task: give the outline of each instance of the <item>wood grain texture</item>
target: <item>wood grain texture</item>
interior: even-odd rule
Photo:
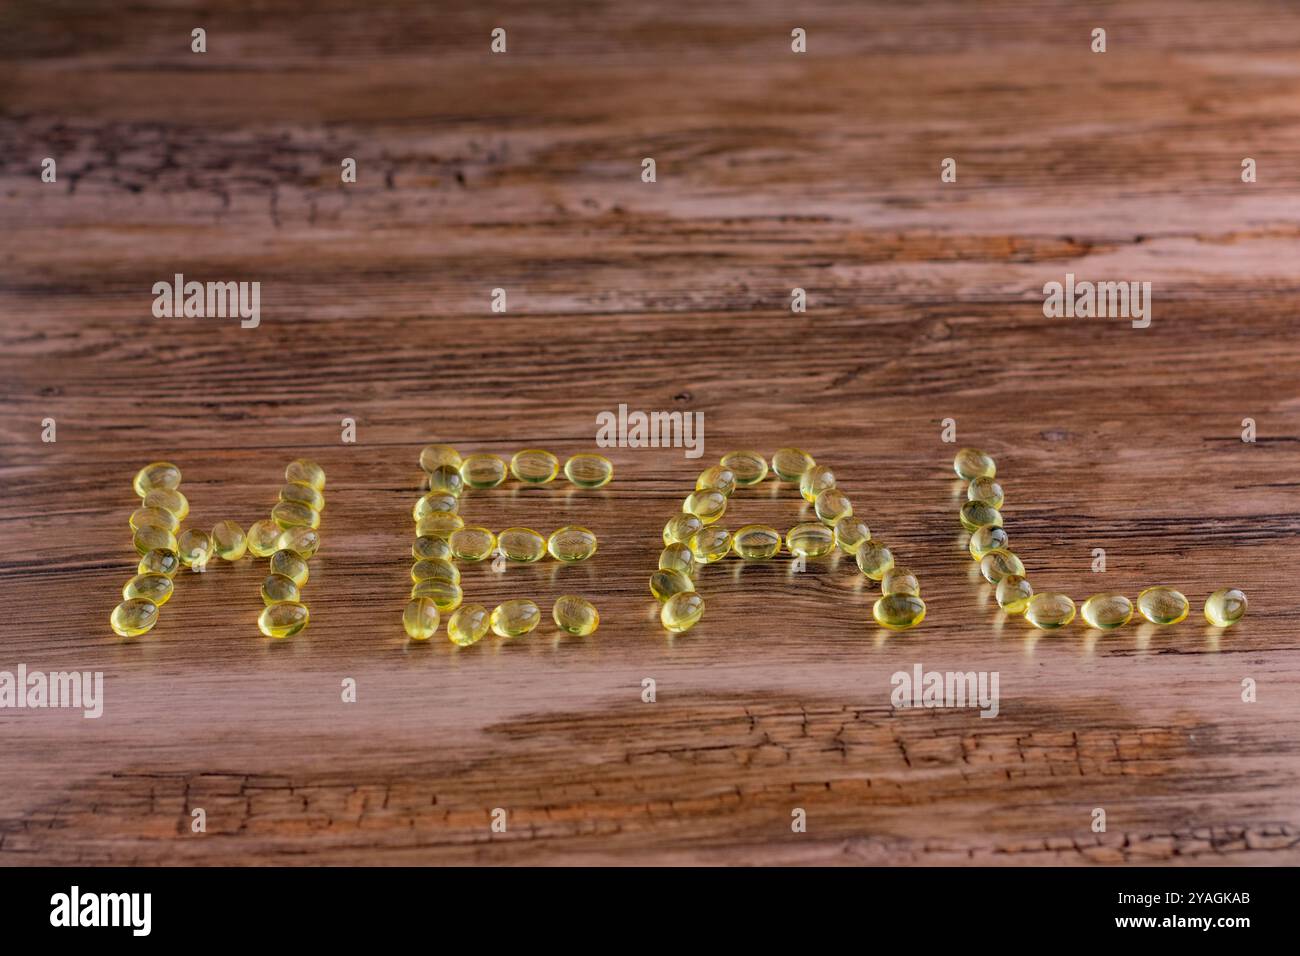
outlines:
[[[0,863],[688,863],[1300,863],[1300,614],[1294,594],[1300,479],[1300,338],[1295,322],[1300,222],[1300,13],[1283,3],[1133,2],[1085,10],[1062,3],[764,4],[379,4],[338,1],[192,7],[15,3],[0,12],[0,579],[8,605],[0,668],[104,670],[105,715],[0,710]],[[588,641],[557,638],[548,624],[515,644],[409,647],[401,633],[419,447],[433,440],[505,455],[538,444],[564,455],[593,448],[596,413],[619,405],[705,413],[705,458],[670,449],[613,449],[617,480],[597,493],[560,488],[471,494],[463,511],[478,524],[589,525],[602,544],[589,564],[464,571],[471,601],[583,592],[601,608],[602,629]],[[850,563],[713,567],[698,582],[709,611],[693,632],[666,639],[646,588],[663,526],[703,465],[735,446],[771,451],[793,442],[833,466],[860,513],[921,577],[930,617],[919,631],[889,637],[870,623],[871,594]],[[300,638],[271,647],[256,633],[260,561],[186,575],[147,639],[119,642],[105,622],[134,561],[125,532],[134,470],[159,457],[181,465],[196,527],[265,515],[289,458],[315,457],[329,472],[323,546],[305,591],[314,621]],[[950,447],[938,438],[945,417],[999,460],[1009,531],[1037,586],[1074,594],[1172,582],[1193,598],[1193,617],[1173,629],[1043,635],[1001,615],[961,549]],[[195,279],[261,281],[263,321],[255,331],[223,319],[154,320],[150,286],[178,272]],[[1153,283],[1153,323],[1043,319],[1041,289],[1066,275]],[[1001,712],[890,709],[890,674],[920,661],[927,669],[1000,672]],[[797,497],[771,486],[738,494],[725,522],[793,523]],[[1220,636],[1199,620],[1203,596],[1226,584],[1248,590],[1248,619]],[[509,54],[488,54],[488,31],[508,27]],[[809,54],[789,53],[792,26],[809,30]],[[358,158],[359,183],[337,182],[343,156]],[[1109,53],[1089,53],[1089,30],[1108,28]],[[508,289],[509,314],[488,312],[491,288]],[[189,30],[202,25],[210,53],[189,54]],[[58,184],[38,180],[43,156],[58,158]],[[808,289],[809,312],[789,313],[792,287]],[[938,182],[945,156],[959,160],[958,184]],[[341,418],[357,419],[358,444],[339,442]],[[1258,160],[1259,183],[1239,181],[1244,156]],[[639,182],[644,156],[657,158],[658,183]],[[358,680],[358,703],[340,703],[342,678]],[[188,832],[193,808],[206,809],[209,833]],[[791,833],[791,808],[808,810],[808,833]],[[488,829],[494,807],[510,811],[506,834]],[[658,681],[658,703],[640,702],[642,678]],[[1258,703],[1240,702],[1242,678],[1258,681]],[[44,417],[58,420],[58,443],[40,442]],[[1091,832],[1092,808],[1107,809],[1108,832]],[[1242,418],[1258,422],[1258,442],[1240,441]],[[1090,571],[1094,547],[1108,551],[1105,575]]]

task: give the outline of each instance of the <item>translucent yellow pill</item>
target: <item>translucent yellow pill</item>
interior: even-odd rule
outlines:
[[[1128,623],[1132,616],[1134,609],[1133,604],[1125,595],[1116,593],[1099,593],[1091,596],[1083,602],[1080,611],[1083,618],[1091,627],[1102,630],[1116,629]]]
[[[968,501],[962,504],[960,511],[960,520],[963,527],[973,533],[982,527],[991,526],[1001,527],[1003,523],[1002,515],[998,510],[982,502]]]
[[[701,564],[710,564],[725,558],[732,548],[732,536],[729,530],[715,526],[700,529],[690,536],[686,542],[696,563]]]
[[[843,519],[851,517],[853,513],[853,507],[848,497],[837,488],[829,488],[818,494],[814,504],[814,509],[819,521],[829,526],[833,526]]]
[[[416,523],[416,536],[431,536],[448,539],[452,533],[463,528],[465,524],[463,519],[457,514],[453,512],[446,512],[434,511],[423,515]]]
[[[926,612],[926,605],[920,597],[912,594],[885,594],[873,604],[873,618],[882,626],[892,630],[905,630],[919,625],[924,619]]]
[[[727,496],[721,492],[716,490],[693,491],[683,502],[682,511],[695,516],[706,525],[714,523],[722,517],[726,511],[728,500]]]
[[[279,541],[282,534],[287,533],[270,519],[263,519],[254,522],[247,530],[247,550],[256,557],[267,557],[279,548]]]
[[[560,463],[555,455],[543,449],[528,449],[516,453],[511,459],[510,470],[517,480],[530,484],[545,484],[553,480],[559,473]]]
[[[802,449],[787,447],[778,450],[772,457],[771,466],[773,472],[780,481],[789,482],[798,482],[805,472],[814,467],[816,463],[812,456]]]
[[[217,523],[210,534],[214,551],[219,558],[228,561],[237,561],[247,553],[248,541],[244,531],[237,523],[228,518]]]
[[[465,485],[475,489],[486,489],[498,486],[505,480],[507,473],[507,464],[501,457],[491,454],[472,454],[465,458],[460,467],[460,473]]]
[[[305,605],[297,602],[279,602],[265,607],[259,616],[258,623],[260,631],[269,638],[282,639],[295,635],[307,627],[309,620],[309,611]]]
[[[732,550],[743,560],[764,560],[772,558],[779,552],[782,542],[782,534],[776,529],[762,524],[750,524],[737,529],[732,536]]]
[[[164,574],[169,577],[173,577],[181,567],[180,559],[174,550],[166,549],[152,549],[143,555],[137,567],[137,573],[143,574],[150,573]]]
[[[286,466],[284,477],[287,482],[301,482],[309,485],[318,491],[323,492],[326,485],[326,478],[324,469],[314,461],[307,459],[296,459]]]
[[[1025,619],[1038,628],[1044,630],[1052,630],[1064,627],[1072,621],[1077,613],[1074,601],[1065,594],[1053,592],[1043,592],[1034,595],[1029,599],[1024,612]]]
[[[452,561],[440,558],[420,559],[413,563],[410,573],[413,582],[437,579],[459,584],[461,580],[460,571]]]
[[[677,571],[689,577],[694,573],[695,559],[689,546],[685,543],[674,543],[665,547],[661,553],[658,564],[659,569]]]
[[[288,482],[280,489],[279,500],[303,504],[315,511],[320,512],[324,510],[325,504],[325,499],[322,493],[310,485],[303,482]]]
[[[174,586],[171,578],[161,573],[140,573],[132,577],[124,586],[122,592],[123,599],[144,599],[159,607],[166,603],[172,596]]]
[[[662,539],[665,545],[678,542],[686,542],[697,532],[704,527],[704,523],[699,518],[692,514],[683,513],[674,516],[668,520],[663,530]]]
[[[855,559],[860,571],[871,580],[878,581],[882,580],[884,576],[894,565],[894,558],[891,551],[882,543],[874,538],[861,544],[855,553]]]
[[[1002,578],[1008,575],[1024,576],[1025,569],[1020,559],[1012,552],[1001,549],[993,549],[985,554],[981,559],[980,564],[981,573],[988,582],[995,585],[1000,582]]]
[[[983,503],[995,509],[999,509],[1003,506],[1004,498],[1002,487],[994,478],[987,476],[981,476],[970,480],[967,489],[967,500]]]
[[[786,547],[790,554],[807,558],[820,558],[831,552],[835,546],[834,530],[819,522],[804,522],[795,525],[786,533]]]
[[[430,494],[446,494],[457,498],[464,492],[465,482],[458,468],[453,468],[447,465],[437,467],[428,473],[428,488]]]
[[[463,463],[461,456],[454,447],[444,444],[429,444],[422,449],[419,456],[419,463],[424,472],[431,472],[440,467],[444,466],[459,469]]]
[[[160,508],[173,514],[179,521],[184,519],[189,513],[190,508],[186,496],[177,489],[158,488],[151,491],[144,496],[142,503],[144,507]]]
[[[451,559],[454,555],[449,542],[451,538],[445,539],[430,535],[416,537],[412,546],[412,555],[415,559],[438,558]],[[453,532],[451,536],[458,534],[460,530]]]
[[[564,469],[565,476],[575,486],[586,489],[600,488],[612,480],[614,468],[612,462],[602,455],[591,453],[581,453],[572,456],[565,462]]]
[[[277,551],[270,557],[269,568],[270,573],[280,574],[290,578],[300,587],[307,583],[309,576],[309,570],[307,562],[297,552],[285,549]]]
[[[853,555],[861,544],[870,539],[871,533],[867,523],[851,515],[838,520],[833,527],[837,546],[845,553]]]
[[[451,612],[460,606],[463,600],[463,592],[461,586],[457,583],[439,578],[432,578],[416,582],[413,586],[410,593],[411,598],[428,598],[432,600],[441,612]]]
[[[587,560],[596,553],[598,544],[596,535],[588,529],[580,526],[567,526],[557,530],[550,535],[547,542],[547,549],[553,558],[564,563],[574,563]]]
[[[668,569],[659,569],[652,573],[649,580],[650,591],[660,602],[665,601],[674,594],[694,590],[694,585],[689,576],[679,571]]]
[[[1187,617],[1190,607],[1186,597],[1180,592],[1170,587],[1158,586],[1146,589],[1138,595],[1137,607],[1142,616],[1152,623],[1159,625],[1169,625],[1179,623]]]
[[[813,503],[821,493],[836,487],[836,478],[832,470],[824,465],[814,465],[802,474],[799,480],[799,489],[803,499]]]
[[[208,533],[199,529],[192,528],[183,531],[177,539],[175,548],[183,566],[189,568],[204,568],[212,555],[213,547],[212,541]]]
[[[704,598],[692,591],[675,594],[662,604],[660,615],[661,624],[668,631],[678,633],[688,630],[702,618],[705,608]]]
[[[172,551],[177,551],[177,541],[176,536],[165,528],[155,527],[143,527],[135,531],[133,538],[133,545],[138,553],[142,556],[151,550],[160,549]]]
[[[576,636],[587,636],[595,632],[599,625],[599,615],[595,606],[584,598],[574,595],[563,595],[556,599],[553,608],[553,618],[557,626],[563,631]]]
[[[450,616],[447,626],[448,639],[459,646],[469,646],[479,641],[488,633],[490,616],[487,608],[482,605],[476,604],[462,607]]]
[[[110,616],[110,627],[119,635],[125,637],[134,637],[147,632],[156,625],[158,617],[158,607],[151,601],[139,597],[125,600],[116,606]]]
[[[282,530],[294,527],[306,527],[314,529],[319,527],[321,517],[319,512],[299,502],[292,502],[280,501],[272,509],[270,515],[272,521]]]
[[[1003,528],[995,525],[986,525],[978,528],[971,533],[968,549],[973,559],[978,561],[991,551],[998,550],[1009,550],[1009,535]]]
[[[305,527],[293,527],[282,531],[276,541],[274,550],[285,550],[294,552],[306,559],[310,559],[319,549],[321,542],[320,534],[317,530]]]
[[[1024,613],[1034,592],[1030,583],[1023,575],[1007,575],[998,582],[996,589],[996,599],[1001,609],[1008,614],[1017,615]]]
[[[956,455],[954,459],[954,470],[957,475],[968,482],[976,478],[984,477],[993,478],[996,474],[996,465],[992,457],[980,450],[972,448],[962,448]]]
[[[269,606],[275,604],[285,602],[299,602],[301,596],[299,584],[285,574],[273,573],[266,576],[260,588],[261,597],[265,605]]]
[[[458,560],[473,562],[481,561],[490,556],[496,547],[496,536],[490,529],[479,527],[464,527],[451,533],[448,539],[451,555]]]
[[[546,542],[538,532],[527,528],[516,527],[503,530],[498,536],[498,548],[508,560],[529,563],[539,560],[547,553]]]
[[[1208,622],[1215,627],[1228,627],[1238,622],[1244,615],[1248,607],[1248,601],[1245,592],[1236,588],[1228,588],[1215,591],[1206,600],[1204,606],[1204,614]]]
[[[493,632],[499,636],[510,638],[522,636],[534,630],[540,621],[540,609],[533,601],[525,599],[512,599],[499,604],[491,613],[489,623]]]
[[[729,497],[733,494],[737,484],[735,475],[731,470],[720,465],[713,465],[703,470],[697,479],[695,487],[697,491],[706,491],[711,490],[718,491]]]
[[[881,577],[881,590],[883,595],[907,595],[920,597],[920,589],[919,580],[915,573],[905,567],[894,565]]]
[[[415,598],[410,601],[403,612],[403,628],[408,637],[415,641],[426,641],[435,634],[440,621],[440,613],[435,603],[429,598]]]
[[[160,528],[176,534],[181,524],[176,516],[169,511],[160,508],[146,507],[141,507],[134,510],[129,517],[128,521],[130,528],[134,531],[147,527],[152,528]]]
[[[764,456],[755,451],[744,450],[729,452],[720,459],[720,466],[732,472],[736,484],[742,486],[749,486],[759,483],[767,476],[768,466]]]
[[[459,499],[455,496],[448,493],[439,491],[440,492],[430,492],[417,499],[412,510],[413,520],[417,522],[426,515],[435,512],[458,513],[459,505]]]
[[[169,462],[153,462],[143,467],[135,476],[133,480],[133,487],[137,495],[144,499],[151,491],[160,489],[175,490],[181,485],[181,471],[177,466]]]

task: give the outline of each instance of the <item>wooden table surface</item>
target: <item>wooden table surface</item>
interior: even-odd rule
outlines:
[[[1300,654],[1295,555],[1300,532],[1300,342],[1295,313],[1300,226],[1300,12],[1279,3],[1132,2],[1088,12],[1069,2],[755,5],[335,3],[134,6],[8,4],[0,18],[0,583],[7,605],[0,669],[104,671],[104,712],[0,710],[0,863],[485,863],[1268,864],[1300,862]],[[421,445],[440,440],[468,452],[594,451],[598,413],[630,408],[704,413],[704,457],[676,448],[611,448],[617,479],[600,491],[498,489],[465,497],[472,524],[592,527],[600,553],[583,566],[464,567],[464,589],[474,603],[528,595],[544,606],[544,625],[524,640],[411,646],[401,631]],[[930,615],[919,630],[889,635],[871,623],[872,593],[850,562],[710,566],[698,577],[708,613],[692,632],[667,638],[646,587],[666,521],[703,467],[731,448],[793,444],[833,467],[861,516],[920,575]],[[181,465],[196,527],[265,516],[290,458],[313,457],[329,472],[322,550],[311,562],[309,630],[280,644],[257,634],[261,560],[184,574],[150,635],[124,643],[106,622],[136,561],[127,532],[133,472],[155,458]],[[1176,627],[1042,633],[1000,613],[962,546],[945,420],[997,457],[1009,532],[1037,587],[1074,595],[1170,583],[1192,598],[1192,617]],[[151,286],[181,271],[188,279],[261,282],[261,326],[220,318],[154,319]],[[1043,318],[1042,286],[1065,278],[1152,282],[1152,322]],[[1000,673],[1000,711],[891,708],[891,673],[923,668]],[[795,521],[797,496],[775,483],[738,493],[724,523]],[[601,609],[601,629],[588,640],[557,637],[548,608],[561,592],[583,593]],[[1202,599],[1223,585],[1249,592],[1248,618],[1223,634],[1205,627]],[[508,53],[488,52],[492,27],[507,27]],[[340,184],[342,158],[357,158],[358,182]],[[808,54],[790,52],[792,28],[808,30]],[[1093,27],[1108,29],[1107,53],[1089,51]],[[188,51],[195,26],[207,29],[208,53]],[[491,289],[507,289],[508,313],[490,312]],[[958,160],[958,182],[939,182],[944,157]],[[43,157],[57,158],[57,183],[40,182]],[[807,313],[790,312],[792,288],[807,289]],[[1242,158],[1257,160],[1258,183],[1241,182]],[[642,158],[657,160],[657,183],[641,182]]]

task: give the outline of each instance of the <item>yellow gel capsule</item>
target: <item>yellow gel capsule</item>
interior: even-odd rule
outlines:
[[[662,540],[665,545],[680,542],[685,542],[704,527],[704,522],[692,514],[684,513],[671,517],[663,529]]]
[[[464,492],[465,482],[458,469],[444,464],[428,472],[428,482],[429,494],[445,494],[458,498]]]
[[[991,526],[1002,527],[1003,519],[999,511],[981,502],[967,501],[962,504],[960,511],[960,520],[963,527],[973,533],[982,527]]]
[[[509,560],[530,563],[541,559],[547,552],[545,539],[537,532],[529,528],[515,527],[506,529],[499,533],[497,539],[498,549]]]
[[[561,595],[554,603],[552,617],[559,629],[575,636],[588,636],[597,630],[599,623],[599,615],[595,606],[584,598],[574,595]]]
[[[176,550],[183,566],[188,568],[205,567],[213,552],[213,545],[210,537],[206,531],[191,528],[181,533],[177,540]]]
[[[695,487],[697,491],[718,491],[730,498],[736,487],[736,478],[732,471],[720,465],[714,465],[703,470],[697,479]]]
[[[694,585],[690,577],[680,571],[665,569],[660,569],[651,574],[649,581],[650,592],[662,603],[675,594],[694,590]]]
[[[417,522],[426,515],[434,512],[457,513],[459,506],[459,499],[455,496],[445,492],[431,492],[424,495],[417,500],[412,510],[413,520]]]
[[[1186,597],[1180,592],[1170,587],[1158,586],[1146,589],[1138,595],[1137,604],[1138,610],[1146,620],[1158,625],[1169,625],[1179,623],[1187,617],[1190,607]]]
[[[969,482],[974,479],[984,477],[993,478],[996,474],[996,465],[992,457],[980,450],[972,448],[962,448],[956,455],[954,459],[954,470],[957,476]]]
[[[740,527],[732,536],[732,549],[743,560],[766,560],[775,556],[780,549],[782,542],[782,534],[776,529],[766,525],[753,524]]]
[[[459,607],[463,600],[463,592],[461,587],[458,583],[439,578],[431,578],[414,583],[410,593],[411,598],[427,598],[432,600],[442,613],[453,611]]]
[[[417,598],[410,601],[403,612],[403,628],[410,639],[416,641],[426,641],[434,635],[440,622],[440,613],[435,603],[429,598]]]
[[[732,534],[727,530],[714,525],[697,531],[688,538],[686,543],[690,550],[694,561],[699,564],[709,564],[724,559],[732,549]]]
[[[241,527],[232,520],[227,519],[217,523],[210,534],[214,552],[222,559],[228,561],[237,561],[246,554],[248,545],[247,537]]]
[[[919,580],[913,572],[905,567],[894,565],[881,577],[881,589],[883,595],[906,595],[916,597],[920,597],[920,589]]]
[[[129,518],[129,525],[133,532],[145,527],[163,529],[174,533],[180,528],[180,523],[174,514],[161,508],[141,507],[134,510]]]
[[[837,521],[834,526],[834,533],[837,545],[843,552],[851,555],[856,554],[857,548],[871,537],[871,533],[867,523],[851,515]]]
[[[894,566],[894,558],[891,551],[882,543],[875,539],[870,539],[861,544],[855,553],[855,559],[860,571],[868,578],[875,581],[881,581],[886,573]]]
[[[490,454],[473,454],[466,457],[460,465],[460,474],[465,486],[476,489],[488,489],[500,485],[506,478],[507,466],[504,460],[498,456]]]
[[[802,474],[799,480],[799,489],[802,497],[809,502],[814,502],[821,493],[836,487],[836,478],[832,470],[824,465],[814,465]]]
[[[450,560],[437,558],[417,560],[413,565],[410,573],[412,581],[416,583],[427,580],[441,580],[459,584],[461,580],[461,575],[458,568]]]
[[[706,525],[715,523],[725,514],[728,501],[727,496],[719,491],[713,490],[693,491],[683,502],[682,511],[695,516]]]
[[[145,633],[154,627],[158,618],[158,607],[151,601],[139,597],[125,600],[115,607],[110,616],[110,625],[114,632],[123,637],[134,637]]]
[[[510,471],[517,480],[530,484],[545,484],[553,480],[559,473],[559,460],[554,454],[542,449],[527,449],[517,453],[511,458]]]
[[[1009,535],[1003,528],[995,525],[986,525],[978,528],[971,533],[968,549],[973,559],[980,560],[988,553],[995,550],[1009,550]]]
[[[299,602],[279,602],[265,607],[259,616],[258,623],[260,631],[269,638],[282,639],[295,635],[307,627],[309,620],[308,608]]]
[[[447,540],[436,536],[427,535],[417,537],[414,541],[412,547],[412,555],[415,559],[440,558],[451,559],[454,555],[450,543],[450,536]],[[454,536],[464,529],[460,529],[451,535]]]
[[[291,579],[300,587],[307,583],[309,576],[309,570],[307,562],[297,552],[285,549],[277,551],[271,556],[269,564],[269,573],[281,574]]]
[[[873,604],[873,616],[877,623],[886,628],[893,630],[905,630],[919,625],[925,618],[926,606],[923,600],[918,596],[910,594],[885,594]]]
[[[689,546],[684,543],[673,543],[664,548],[659,559],[658,566],[659,570],[668,570],[680,572],[689,578],[694,572],[695,559]]]
[[[692,591],[675,594],[662,604],[660,615],[661,624],[668,631],[678,633],[688,630],[702,618],[705,607],[704,599],[697,593]]]
[[[325,500],[323,494],[308,484],[301,482],[290,482],[281,487],[279,494],[279,500],[303,504],[315,511],[320,512],[324,510]]]
[[[998,582],[996,589],[996,598],[1000,607],[1005,613],[1013,615],[1023,614],[1034,594],[1032,586],[1028,580],[1022,575],[1007,575]]]
[[[492,631],[499,636],[510,638],[522,636],[534,630],[540,621],[540,609],[533,601],[525,599],[513,599],[501,603],[492,611],[489,621]]]
[[[159,573],[140,573],[133,577],[124,585],[122,592],[123,599],[141,599],[149,601],[160,607],[170,599],[173,593],[174,586],[170,577]]]
[[[1005,501],[1002,487],[994,478],[987,476],[981,476],[970,480],[967,489],[967,500],[980,502],[996,509],[1000,509]]]
[[[318,528],[321,520],[319,512],[299,502],[292,502],[280,501],[272,509],[270,515],[272,521],[283,530],[293,527],[308,527],[313,529]]]
[[[1029,599],[1024,612],[1025,619],[1038,628],[1044,630],[1052,630],[1064,627],[1074,619],[1076,612],[1074,601],[1065,594],[1053,592],[1037,593]]]
[[[773,456],[771,463],[772,471],[780,481],[797,483],[803,475],[816,464],[812,456],[800,449],[792,447],[779,449]]]
[[[169,462],[154,462],[143,467],[135,476],[133,480],[133,487],[137,495],[143,499],[152,491],[161,489],[174,490],[181,485],[181,471],[177,466]]]
[[[275,544],[274,550],[285,550],[295,552],[304,559],[309,559],[318,551],[321,541],[319,532],[314,529],[303,527],[293,527],[280,532]]]
[[[144,554],[137,567],[137,574],[155,573],[173,577],[181,567],[179,558],[174,550],[166,549],[153,549]]]
[[[489,631],[489,611],[482,605],[475,604],[462,607],[450,616],[447,627],[448,639],[457,646],[469,646],[481,640]]]
[[[547,548],[552,557],[561,562],[574,563],[587,560],[596,553],[598,543],[596,535],[588,529],[580,526],[567,526],[554,531],[547,540]]]
[[[835,537],[832,529],[818,522],[804,522],[795,525],[786,533],[786,546],[790,554],[807,558],[820,558],[831,552],[835,546]]]
[[[470,562],[482,561],[492,554],[497,542],[495,534],[487,528],[477,527],[464,527],[451,533],[448,539],[450,554],[458,560]]]
[[[247,530],[247,550],[256,557],[267,557],[279,548],[279,542],[281,535],[285,533],[277,524],[269,519],[263,519],[254,522]]]
[[[720,465],[727,470],[731,471],[736,484],[742,486],[749,486],[757,484],[767,476],[768,466],[764,456],[754,451],[744,450],[729,452],[720,459]]]
[[[565,462],[564,471],[566,478],[577,487],[587,489],[595,489],[603,486],[612,480],[614,468],[610,460],[601,455],[592,453],[581,453],[572,456]]]
[[[300,586],[293,579],[283,574],[271,573],[265,578],[261,586],[260,593],[264,604],[268,606],[279,603],[288,602],[298,602],[300,598]]]
[[[152,527],[143,527],[135,531],[133,538],[133,544],[137,552],[142,556],[151,550],[160,549],[172,551],[177,551],[177,538],[172,532],[164,528]]]
[[[1024,576],[1025,569],[1020,559],[1012,552],[1001,549],[995,549],[988,552],[981,558],[980,565],[981,573],[988,582],[995,585],[1000,582],[1002,578],[1008,575]]]
[[[459,470],[463,462],[462,457],[454,447],[444,444],[429,444],[422,449],[419,456],[420,467],[426,472],[431,472],[440,467],[446,466]]]
[[[464,521],[457,513],[433,511],[423,515],[416,523],[416,536],[433,536],[447,540],[453,532],[461,529],[465,526]]]
[[[300,482],[310,486],[322,493],[326,485],[326,476],[323,468],[315,462],[307,459],[297,459],[287,464],[284,475],[286,482]]]
[[[1129,622],[1134,610],[1132,602],[1124,595],[1116,593],[1099,593],[1091,596],[1081,605],[1080,612],[1085,621],[1093,628],[1101,630],[1111,630],[1121,627]]]
[[[1245,592],[1236,588],[1228,588],[1215,591],[1206,600],[1204,606],[1204,614],[1208,622],[1215,627],[1226,628],[1238,622],[1246,613],[1248,602]]]
[[[157,488],[145,495],[142,502],[143,507],[160,508],[173,514],[179,521],[184,519],[189,513],[190,508],[186,496],[177,489]]]
[[[837,488],[829,488],[819,494],[814,503],[814,509],[819,521],[829,526],[833,526],[843,519],[851,517],[853,513],[853,507],[848,497]]]

